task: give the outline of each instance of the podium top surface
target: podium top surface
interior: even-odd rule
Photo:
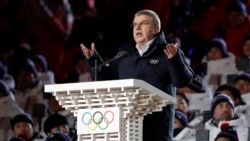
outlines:
[[[162,108],[170,104],[175,104],[177,100],[173,97],[153,86],[149,84],[144,81],[136,79],[124,79],[122,80],[96,81],[92,82],[69,83],[61,84],[53,84],[45,85],[44,91],[51,93],[55,96],[59,103],[63,107],[76,115],[78,110],[83,109],[107,108],[110,107],[119,107],[122,113],[122,117],[125,118],[132,116],[134,117],[139,116],[139,117],[144,116],[153,112],[162,111]]]
[[[97,91],[103,89],[107,89],[107,91],[109,91],[113,89],[121,89],[121,91],[126,91],[133,88],[141,88],[146,90],[154,94],[159,98],[168,100],[170,103],[174,104],[176,103],[176,99],[168,94],[157,88],[146,82],[142,80],[134,79],[123,79],[121,80],[117,80],[99,81],[83,82],[73,83],[55,84],[51,84],[45,85],[45,87],[44,91],[47,92],[56,92],[65,91],[92,90],[96,92]]]

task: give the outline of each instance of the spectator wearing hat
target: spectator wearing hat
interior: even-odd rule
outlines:
[[[224,34],[224,38],[227,44],[228,51],[232,52],[237,58],[243,55],[243,52],[241,48],[241,44],[243,40],[250,32],[250,21],[247,12],[246,6],[242,1],[238,0],[234,0],[226,6],[227,18],[227,22],[225,28]]]
[[[19,107],[18,106],[16,102],[12,92],[11,92],[9,88],[5,82],[6,81],[0,80],[0,107],[4,107],[5,108],[0,108],[0,122],[1,120],[0,129],[0,140],[7,140],[10,136],[11,138],[11,129],[9,125],[10,118],[11,118],[17,114],[22,113],[23,113],[23,110]]]
[[[220,85],[216,90],[216,91],[218,94],[222,93],[228,96],[233,100],[235,107],[235,113],[240,113],[244,115],[247,123],[250,123],[250,105],[245,103],[242,99],[240,91],[232,85],[226,84],[222,84],[224,85]]]
[[[238,137],[237,132],[235,129],[235,127],[231,126],[227,123],[223,123],[225,124],[222,124],[220,128],[221,128],[221,132],[216,136],[215,141],[221,141],[225,140],[234,141],[239,141]]]
[[[41,81],[42,84],[53,84],[55,83],[54,72],[48,69],[47,62],[46,58],[42,55],[41,54],[37,54],[37,55],[32,56],[31,60],[33,61],[37,72],[37,79]]]
[[[46,140],[47,141],[72,141],[70,137],[66,134],[62,132],[57,132],[49,136]]]
[[[13,92],[14,92],[15,97],[18,104],[24,111],[32,115],[33,115],[33,108],[35,104],[42,104],[47,105],[47,100],[43,98],[43,85],[37,78],[37,71],[36,71],[34,63],[31,60],[27,59],[27,60],[20,62],[22,63],[17,64],[14,77],[15,78],[16,86]]]
[[[227,50],[227,45],[224,39],[219,37],[216,37],[210,41],[207,46],[207,51],[205,55],[202,60],[203,67],[201,64],[202,71],[204,72],[205,76],[205,85],[209,87],[211,91],[214,91],[218,86],[218,85],[222,84],[223,76],[226,75],[230,74],[234,74],[237,72],[238,72],[236,65],[236,60],[235,55]]]
[[[185,113],[184,113],[180,111],[175,111],[174,128],[174,141],[183,141],[181,140],[190,141],[195,141],[196,130],[193,129],[188,126],[188,120]]]
[[[242,40],[241,45],[242,48],[241,48],[243,52],[243,55],[238,58],[237,61],[237,67],[239,71],[248,72],[249,74],[250,70],[250,34],[246,35],[248,36],[244,36],[246,37]]]
[[[61,106],[55,96],[51,95],[48,95],[48,100],[47,117],[47,122],[54,121],[58,121],[54,118],[58,116],[62,118],[59,119],[64,119],[61,121],[65,121],[64,124],[67,123],[67,125],[70,131],[70,135],[72,138],[73,141],[76,137],[76,128],[75,130],[76,124],[76,117],[74,117],[72,113],[68,110],[67,110]],[[65,120],[66,117],[66,122]],[[44,125],[45,127],[45,124]]]
[[[72,136],[70,134],[70,130],[68,125],[68,121],[66,117],[62,115],[56,113],[51,115],[45,120],[44,125],[44,131],[45,133],[48,137],[55,133],[57,133],[59,131],[64,133],[68,135],[68,136]]]
[[[244,95],[246,95],[250,93],[250,74],[248,73],[243,73],[239,75],[238,75],[235,80],[234,83],[235,87],[239,90],[242,96],[244,97]]]
[[[205,123],[205,129],[209,130],[209,141],[214,141],[217,135],[220,131],[220,125],[226,122],[230,124],[231,126],[235,126],[237,127],[236,129],[239,137],[241,141],[247,141],[248,131],[247,124],[244,115],[243,115],[239,113],[235,113],[235,108],[234,103],[230,97],[224,94],[216,94],[218,95],[214,97],[211,103],[211,110],[212,118]]]
[[[13,138],[10,139],[11,141],[21,139],[24,141],[34,141],[35,138],[34,133],[34,122],[30,114],[24,113],[20,114],[18,114],[11,119],[10,123],[13,135]]]

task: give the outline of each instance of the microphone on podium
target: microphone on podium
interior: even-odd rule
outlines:
[[[129,53],[126,51],[121,51],[117,53],[113,58],[103,62],[104,63],[102,63],[98,65],[95,63],[95,67],[91,68],[91,70],[93,70],[95,74],[94,75],[94,80],[96,80],[97,76],[97,71],[101,71],[101,68],[104,66],[109,67],[110,63],[124,57],[128,56]]]
[[[108,67],[110,64],[112,62],[119,59],[127,56],[128,54],[128,52],[126,51],[121,51],[119,52],[114,56],[115,57],[102,63],[97,66],[104,66],[104,65]]]
[[[119,59],[127,56],[128,54],[128,52],[126,51],[121,51],[117,53],[113,58],[103,62],[103,63],[100,64],[95,66],[96,67],[91,68],[94,69],[102,70],[101,69],[101,67],[106,66],[107,68],[110,64],[110,63]]]

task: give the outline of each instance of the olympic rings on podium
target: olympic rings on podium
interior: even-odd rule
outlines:
[[[108,128],[108,125],[112,123],[114,119],[114,113],[112,111],[108,110],[109,111],[104,112],[104,115],[102,112],[98,111],[94,112],[93,115],[89,112],[87,112],[83,113],[82,118],[82,123],[88,127],[88,129],[93,131],[97,129],[98,126],[100,128],[98,129],[104,130]],[[107,116],[107,114],[111,114],[111,118]]]

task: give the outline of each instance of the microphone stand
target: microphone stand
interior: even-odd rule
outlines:
[[[97,68],[98,70],[97,65],[97,60],[95,60],[94,75],[94,81],[97,81]]]
[[[124,51],[123,51],[119,53],[113,58],[103,62],[101,64],[97,65],[97,60],[95,60],[95,65],[92,69],[91,67],[92,72],[94,69],[94,81],[97,81],[97,72],[101,71],[102,67],[104,66],[108,67],[110,64],[112,62],[123,57],[127,56],[128,54],[128,52]]]
[[[103,66],[107,66],[108,67],[110,62],[114,61],[116,58],[114,58],[109,60],[108,60],[98,65],[97,64],[97,60],[95,60],[95,65],[92,69],[91,67],[91,70],[94,70],[94,81],[97,81],[97,72],[101,71]]]

